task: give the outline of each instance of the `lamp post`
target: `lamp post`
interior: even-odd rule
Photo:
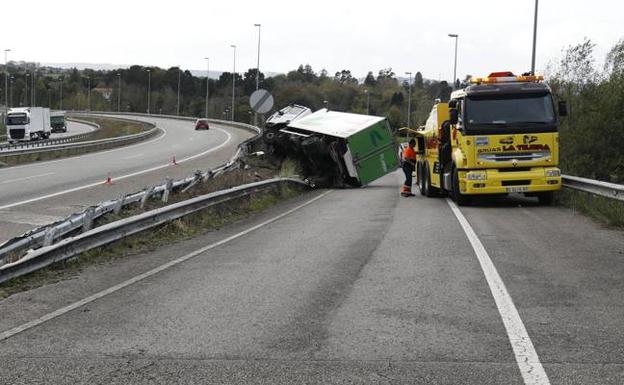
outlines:
[[[147,69],[148,76],[148,80],[147,99],[147,113],[149,116],[150,112],[151,102],[150,98],[151,94],[151,70],[149,69]]]
[[[27,107],[30,101],[28,95],[28,84],[30,80],[29,78],[31,74],[27,73],[25,75],[25,88],[24,103]]]
[[[35,71],[33,71],[32,80],[32,89],[31,93],[32,97],[32,101],[31,105],[34,106],[36,106],[36,78],[37,72]]]
[[[8,105],[8,94],[9,96],[8,89],[8,83],[9,79],[8,72],[8,67],[7,54],[12,50],[10,49],[6,49],[4,50],[5,56],[5,104]]]
[[[9,84],[10,90],[10,101],[9,106],[13,106],[13,83],[14,77],[12,76],[10,76]]]
[[[455,89],[456,88],[455,86],[457,77],[456,72],[457,74],[457,60],[458,40],[458,34],[448,34],[449,37],[455,38],[455,46],[454,61],[453,82],[453,87],[451,88]]]
[[[204,58],[207,62],[207,68],[206,85],[206,89],[205,108],[205,114],[206,120],[209,116],[209,72],[210,64],[209,66],[210,61],[208,56]]]
[[[258,41],[257,60],[257,64],[256,83],[256,90],[260,89],[259,88],[260,71],[259,67],[260,57],[260,52],[261,24],[254,24],[254,26],[258,28]],[[254,112],[254,125],[258,125],[257,118],[258,114]]]
[[[232,92],[231,121],[234,121],[235,96],[235,85],[236,65],[236,45],[230,45],[233,49],[233,64],[232,85]]]
[[[89,111],[91,111],[91,96],[90,98],[91,92],[91,80],[90,76],[87,77],[88,81],[88,90],[87,94],[88,98],[87,109]]]
[[[536,49],[537,30],[538,10],[538,0],[535,0],[534,21],[533,38],[532,55],[531,70],[531,74],[535,75],[535,71]]]
[[[121,74],[119,73],[117,73],[118,81],[118,105],[117,112],[120,112],[121,98]]]
[[[406,75],[409,75],[408,92],[408,100],[407,119],[407,126],[409,129],[411,122],[411,98],[412,78],[412,72],[405,72]]]
[[[60,78],[60,102],[59,109],[62,110],[63,106],[62,101],[63,103],[63,84],[64,78],[62,75]]]
[[[179,65],[178,67],[178,81],[177,96],[177,100],[176,115],[178,115],[179,117],[180,111],[180,94],[181,76],[181,69]]]
[[[370,115],[370,94],[368,89],[365,89],[364,92],[366,94],[367,98],[367,115]]]

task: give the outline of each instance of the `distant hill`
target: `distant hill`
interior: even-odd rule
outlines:
[[[76,68],[80,70],[88,69],[108,71],[119,69],[126,69],[132,66],[128,64],[93,63],[40,63],[40,66],[67,69],[71,69]],[[197,70],[191,69],[189,70],[194,76],[201,77],[205,77],[207,72],[206,70]],[[214,71],[210,70],[210,78],[216,79],[219,78],[222,73],[227,71]],[[264,72],[267,77],[271,77],[280,74],[276,72]],[[245,70],[241,72],[247,71]]]

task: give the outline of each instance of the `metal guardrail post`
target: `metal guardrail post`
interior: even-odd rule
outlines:
[[[164,191],[163,190],[162,201],[163,203],[167,203],[169,198],[169,196],[173,186],[173,181],[171,178],[167,177]]]
[[[145,207],[147,200],[151,197],[154,192],[155,188],[155,186],[152,186],[144,190],[144,192],[140,202],[140,208],[142,209]]]

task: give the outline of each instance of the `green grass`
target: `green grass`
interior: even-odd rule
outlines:
[[[300,166],[295,160],[291,159],[285,159],[282,163],[279,172],[279,176],[284,177],[294,177],[302,175]]]
[[[617,200],[595,195],[588,193],[565,188],[556,195],[556,200],[558,204],[568,207],[585,215],[605,225],[621,229],[624,228],[624,202]]]
[[[126,121],[103,117],[81,117],[78,119],[92,122],[100,125],[100,130],[97,130],[92,137],[86,140],[95,140],[137,134],[150,128],[151,126],[141,122]]]

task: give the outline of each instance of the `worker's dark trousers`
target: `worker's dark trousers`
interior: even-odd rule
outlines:
[[[402,168],[405,175],[405,180],[404,185],[402,191],[405,192],[411,192],[412,182],[412,174],[414,170],[414,166],[411,163],[407,162],[403,162]]]

